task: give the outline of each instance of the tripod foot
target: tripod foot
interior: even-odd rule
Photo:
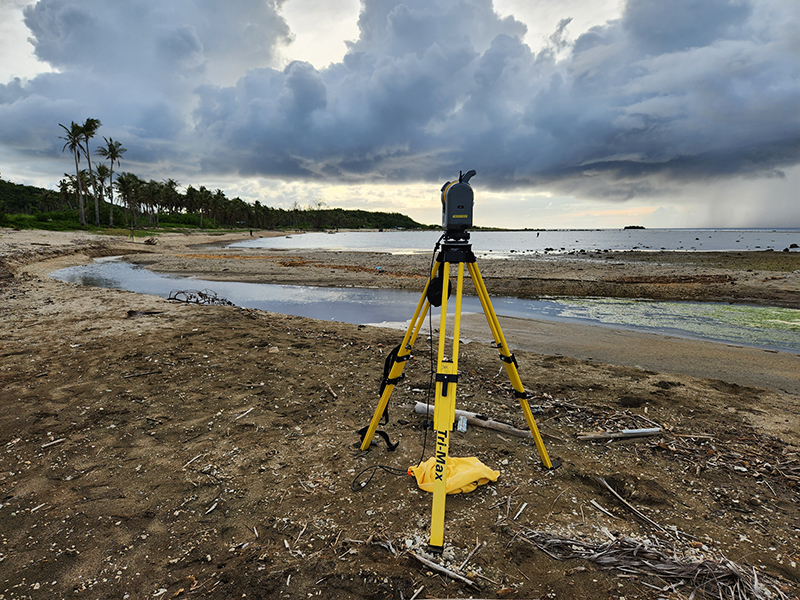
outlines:
[[[438,546],[432,545],[429,544],[428,549],[429,552],[433,554],[440,555],[443,553],[443,544],[442,546]]]
[[[551,459],[551,468],[547,470],[554,470],[562,466],[561,462],[555,459]]]

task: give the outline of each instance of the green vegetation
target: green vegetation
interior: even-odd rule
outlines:
[[[342,228],[351,229],[427,228],[401,213],[372,212],[360,210],[330,209],[321,206],[285,209],[265,206],[257,201],[251,205],[238,198],[229,199],[219,190],[212,192],[204,187],[194,188],[190,185],[185,194],[177,191],[175,182],[144,181],[129,173],[121,173],[117,183],[118,198],[124,202],[125,208],[98,199],[99,222],[126,228],[206,228],[294,229],[317,230]],[[71,189],[60,192],[12,183],[0,179],[0,226],[48,230],[101,229],[96,225],[82,225],[76,201]]]
[[[103,137],[105,144],[96,149],[95,154],[109,162],[92,165],[90,142],[102,125],[99,120],[90,118],[81,125],[73,121],[69,126],[58,124],[63,129],[64,151],[70,150],[75,175],[65,174],[57,191],[22,185],[0,180],[0,226],[57,230],[100,229],[102,223],[108,223],[108,229],[122,224],[129,230],[145,227],[174,228],[323,229],[349,228],[382,229],[398,228],[407,229],[428,228],[401,214],[325,208],[323,201],[304,208],[296,205],[290,209],[272,208],[257,202],[250,204],[238,198],[228,199],[222,191],[188,186],[184,194],[178,190],[179,184],[173,178],[160,182],[152,180],[146,181],[129,172],[115,172],[114,166],[120,166],[126,150],[119,141]],[[86,214],[87,206],[94,209],[93,226],[88,224]],[[88,169],[81,169],[81,161],[85,157]],[[115,192],[119,204],[114,204]]]

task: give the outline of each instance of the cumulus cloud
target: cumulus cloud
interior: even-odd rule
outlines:
[[[58,70],[23,82],[18,79],[0,86],[0,120],[11,126],[0,129],[0,144],[39,154],[56,149],[55,134],[59,123],[81,122],[89,116],[100,119],[105,125],[104,134],[126,140],[130,158],[155,162],[192,153],[192,109],[196,103],[195,88],[212,81],[217,85],[233,83],[249,69],[274,62],[276,48],[290,41],[290,33],[274,2],[259,0],[231,0],[221,3],[210,0],[142,0],[134,3],[97,0],[41,0],[23,10],[25,23],[29,29],[37,58]]]
[[[564,18],[545,48],[533,49],[524,43],[525,25],[512,17],[500,18],[489,0],[363,0],[358,36],[341,62],[320,70],[303,61],[276,68],[276,50],[292,40],[277,3],[260,0],[186,0],[121,3],[98,0],[41,0],[24,13],[38,57],[59,70],[0,86],[0,121],[13,124],[0,132],[0,143],[31,154],[55,154],[54,124],[97,116],[142,164],[170,161],[217,176],[229,174],[338,182],[442,181],[462,169],[477,168],[482,182],[499,190],[539,186],[614,200],[654,194],[667,182],[695,181],[736,175],[775,176],[800,161],[798,9],[794,0],[627,0],[620,18],[569,39],[569,19]]]

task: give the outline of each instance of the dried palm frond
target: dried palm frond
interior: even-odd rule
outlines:
[[[627,537],[622,537],[606,542],[597,542],[564,538],[549,533],[522,528],[516,537],[530,543],[556,560],[583,559],[594,563],[605,569],[614,569],[629,574],[660,577],[672,587],[684,585],[692,587],[691,598],[699,591],[708,597],[726,600],[757,600],[777,598],[784,600],[790,598],[781,589],[777,580],[757,572],[755,568],[741,565],[723,557],[718,560],[682,556],[673,548],[669,555],[662,548],[659,541],[644,542]]]

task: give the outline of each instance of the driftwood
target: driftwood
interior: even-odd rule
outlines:
[[[508,424],[488,419],[486,416],[472,412],[460,410],[455,410],[456,419],[464,417],[469,425],[477,426],[502,432],[511,435],[531,438],[533,434],[528,430],[520,430]],[[420,402],[417,402],[414,409],[416,414],[423,414],[433,415],[434,411],[434,405]]]
[[[663,430],[660,426],[653,428],[631,429],[624,429],[620,431],[612,432],[581,433],[577,434],[577,440],[607,440],[651,436],[661,434]]]
[[[409,554],[423,564],[430,568],[451,578],[475,587],[475,582],[424,557],[410,550]]]

